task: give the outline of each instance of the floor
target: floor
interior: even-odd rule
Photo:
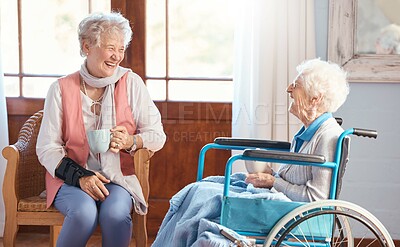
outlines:
[[[37,232],[33,233],[21,232],[23,233],[18,233],[15,247],[33,247],[31,246],[40,247],[48,247],[49,245],[49,234],[45,233],[39,233]],[[101,247],[101,238],[100,234],[95,233],[90,239],[87,245],[87,247]],[[0,238],[0,247],[4,247],[2,238]],[[151,245],[152,240],[150,238],[149,242],[148,247]],[[135,243],[131,243],[131,247],[135,247]]]

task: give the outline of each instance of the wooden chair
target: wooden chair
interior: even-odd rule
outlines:
[[[15,239],[20,225],[33,225],[50,226],[50,246],[55,246],[64,218],[62,214],[52,206],[46,210],[46,199],[39,196],[41,192],[45,190],[45,169],[39,162],[36,153],[36,142],[42,119],[43,111],[39,111],[29,118],[20,130],[17,142],[4,148],[2,153],[7,161],[7,165],[3,185],[3,194],[5,206],[5,224],[3,242],[5,247],[15,246]],[[139,149],[134,156],[134,162],[136,174],[141,184],[146,201],[148,201],[149,191],[149,168],[152,152],[146,149]],[[147,247],[146,216],[141,216],[133,213],[132,217],[133,221],[133,235],[137,247]]]

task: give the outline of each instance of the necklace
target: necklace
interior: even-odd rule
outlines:
[[[92,102],[92,107],[93,105],[97,105],[101,106],[101,102],[103,98],[104,94],[104,91],[103,94],[96,100],[91,99],[89,96],[87,92],[86,85],[86,83],[83,79],[82,81],[83,87],[85,95],[89,97],[91,100]]]

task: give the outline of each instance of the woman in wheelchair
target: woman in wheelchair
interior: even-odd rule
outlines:
[[[336,64],[315,59],[302,62],[297,68],[298,74],[292,83],[287,88],[287,92],[293,101],[290,105],[289,111],[299,119],[304,125],[294,137],[291,146],[291,151],[310,154],[317,154],[325,156],[327,161],[333,161],[336,148],[336,143],[343,130],[332,115],[345,101],[349,92],[349,88],[345,72]],[[221,214],[221,204],[222,186],[214,186],[207,182],[216,182],[216,177],[210,177],[187,186],[175,195],[171,200],[171,207],[164,219],[153,246],[227,246],[228,241],[212,230]],[[230,190],[234,193],[240,192],[249,193],[260,193],[274,200],[291,201],[314,201],[328,198],[331,178],[331,170],[327,168],[289,165],[282,165],[280,170],[276,172],[272,171],[263,173],[247,174],[233,174]],[[269,193],[271,188],[280,193]]]
[[[298,118],[304,125],[295,135],[292,141],[291,151],[302,153],[323,155],[329,161],[333,161],[336,148],[335,146],[338,138],[343,131],[332,115],[345,101],[349,91],[346,74],[338,65],[316,59],[303,62],[297,68],[298,74],[294,81],[287,88],[287,92],[293,100],[290,105],[289,112]],[[271,170],[265,173],[248,174],[246,182],[252,184],[257,187],[272,188],[284,193],[287,197],[294,201],[314,201],[328,198],[331,175],[331,169],[327,168],[290,165],[282,165],[277,173]]]

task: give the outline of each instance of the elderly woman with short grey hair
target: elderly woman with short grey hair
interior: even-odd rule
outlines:
[[[154,152],[162,148],[166,140],[159,111],[152,100],[141,78],[129,69],[119,66],[124,58],[125,51],[131,40],[132,32],[128,20],[119,13],[112,12],[105,14],[91,14],[80,22],[78,31],[81,55],[85,58],[80,70],[59,79],[50,86],[45,102],[43,119],[38,138],[36,150],[40,163],[47,169],[46,178],[47,206],[54,205],[65,217],[57,242],[57,247],[84,247],[99,223],[102,230],[102,247],[121,246],[129,246],[132,233],[132,221],[131,214],[133,210],[139,214],[146,214],[148,207],[138,180],[135,175],[132,157],[138,148],[146,148]],[[95,129],[105,134],[93,143],[90,135]],[[94,147],[102,143],[106,144],[103,152]]]
[[[343,131],[332,115],[345,101],[349,92],[349,88],[345,72],[336,64],[317,59],[313,59],[304,62],[297,67],[298,74],[294,80],[287,88],[287,92],[292,100],[289,108],[289,112],[298,118],[304,125],[295,135],[292,142],[291,151],[295,152],[322,155],[326,157],[327,161],[333,161],[336,148],[336,143],[338,138]],[[248,174],[245,182],[252,183],[255,187],[274,188],[278,191],[282,192],[293,201],[314,201],[328,198],[331,178],[331,169],[327,168],[290,165],[282,165],[277,173],[270,169],[267,172]]]

